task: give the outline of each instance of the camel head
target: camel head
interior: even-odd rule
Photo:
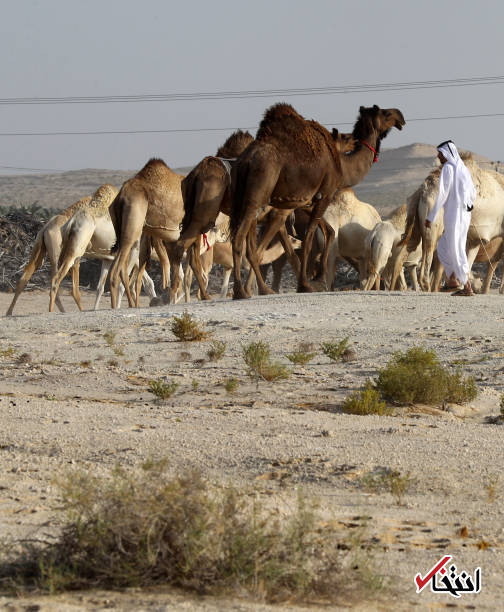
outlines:
[[[354,150],[356,145],[356,141],[354,137],[351,133],[341,133],[334,127],[332,131],[332,136],[336,143],[336,147],[339,153],[346,153]]]
[[[374,132],[378,139],[380,140],[386,136],[392,127],[396,127],[399,131],[406,124],[402,112],[398,109],[393,108],[389,109],[382,109],[376,105],[372,107],[360,107],[358,119],[354,127],[353,136],[359,140],[369,138],[370,133]]]

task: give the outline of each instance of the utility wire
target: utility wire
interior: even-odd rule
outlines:
[[[85,104],[126,103],[153,102],[192,101],[273,97],[289,97],[294,96],[340,94],[410,90],[491,85],[504,84],[504,75],[493,76],[421,81],[347,85],[301,88],[231,91],[209,92],[192,92],[160,94],[113,95],[95,96],[37,97],[24,97],[0,98],[0,105]]]
[[[203,128],[184,128],[162,129],[140,130],[102,130],[51,132],[1,132],[0,137],[45,136],[66,136],[99,135],[123,135],[146,134],[188,133],[207,132],[231,132],[238,129],[247,130],[257,130],[259,126],[255,126]],[[426,117],[408,119],[406,123],[422,121],[448,120],[478,118],[503,117],[504,113],[486,113],[482,114],[474,114]],[[351,126],[355,122],[339,122],[337,123],[325,123],[325,125],[330,127],[339,126]]]

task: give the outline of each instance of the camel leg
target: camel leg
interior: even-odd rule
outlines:
[[[409,269],[410,277],[412,285],[413,290],[416,292],[420,291],[419,290],[418,278],[417,271],[417,266],[411,266]]]
[[[300,276],[298,280],[298,292],[313,292],[314,290],[308,281],[307,274],[307,264],[310,251],[312,247],[315,231],[321,220],[331,200],[326,196],[317,202],[313,207],[313,209],[302,247],[302,255]]]
[[[321,257],[319,273],[317,275],[314,280],[325,283],[326,289],[328,288],[327,282],[328,270],[328,264],[331,247],[335,239],[335,231],[324,219],[320,219],[319,227],[324,237],[324,246]]]
[[[300,271],[300,261],[293,247],[286,227],[284,223],[279,229],[278,234],[283,247],[287,258],[297,277],[299,277]],[[276,292],[274,288],[272,289]]]
[[[131,249],[135,241],[127,244],[121,245],[119,252],[117,254],[112,266],[110,273],[110,284],[111,306],[114,310],[119,307],[118,301],[120,282],[122,281],[128,296],[129,306],[134,308],[134,304],[129,287],[129,281],[127,273],[127,265]]]
[[[274,237],[285,224],[285,219],[291,211],[275,211],[275,212],[257,248],[255,248],[256,237],[255,222],[252,226],[247,237],[247,257],[251,265],[251,270],[246,285],[246,292],[250,293],[255,276],[258,287],[258,291],[260,295],[265,295],[272,294],[275,292],[267,286],[262,276],[259,263],[264,252],[268,247]],[[292,245],[290,250],[293,252]]]
[[[375,285],[377,281],[378,277],[378,273],[374,272],[373,272],[369,274],[369,275],[364,286],[364,290],[368,291],[372,289],[373,285]]]
[[[225,268],[223,277],[223,281],[222,283],[220,297],[222,298],[226,298],[227,296],[229,284],[229,280],[232,272],[232,268]]]
[[[280,293],[280,289],[282,274],[283,269],[287,260],[286,253],[279,258],[273,262],[271,264],[273,271],[272,289],[276,293]],[[296,254],[298,262],[298,268],[299,266],[299,259]]]
[[[53,312],[56,299],[59,292],[60,284],[77,260],[77,265],[79,265],[80,258],[75,259],[71,256],[66,258],[58,268],[56,266],[52,267],[50,297],[49,312]],[[73,279],[72,290],[73,296],[78,305],[80,304],[77,300],[75,292],[75,270],[72,275]],[[77,283],[78,281],[78,274],[77,276]],[[79,301],[80,299],[80,293],[79,295]]]
[[[142,279],[142,285],[146,293],[151,299],[155,297],[156,297],[156,295],[155,286],[153,281],[149,274],[145,271],[144,272]]]
[[[189,264],[195,275],[199,286],[199,293],[200,299],[210,301],[211,298],[207,291],[208,279],[208,275],[205,280],[205,274],[203,268],[200,254],[201,250],[201,234],[190,248],[188,252],[188,258]],[[210,250],[206,251],[210,253]]]
[[[100,275],[98,283],[96,290],[96,294],[94,306],[93,310],[98,310],[99,303],[103,294],[106,280],[109,271],[113,261],[107,260],[102,260]]]
[[[440,289],[441,282],[444,270],[444,268],[436,254],[433,263],[432,268],[433,270],[431,286],[433,291],[438,292]],[[430,278],[429,281],[430,283]]]
[[[158,238],[152,236],[152,245],[157,255],[159,260],[162,273],[162,290],[164,290],[169,286],[170,282],[170,264],[168,256],[164,245],[162,240]]]
[[[46,250],[43,233],[37,240],[33,248],[29,261],[16,285],[15,294],[9,307],[6,313],[6,316],[12,316],[13,310],[19,296],[28,283],[35,271],[41,267],[46,253]]]
[[[390,289],[392,291],[396,290],[397,281],[402,271],[403,266],[404,262],[407,258],[408,254],[406,245],[400,246],[400,248],[398,253],[394,260],[392,272],[392,276],[391,280]]]
[[[75,301],[80,311],[83,310],[81,301],[81,297],[79,285],[80,269],[80,258],[77,258],[74,263],[72,269],[72,294]]]
[[[326,285],[330,291],[334,290],[334,287],[338,263],[342,260],[339,255],[338,243],[336,239],[334,239],[332,244],[329,248],[328,253],[327,268]]]
[[[241,264],[245,248],[245,242],[251,227],[255,219],[258,206],[252,206],[248,208],[232,241],[233,249],[233,266],[234,276],[233,299],[245,299],[251,296],[246,292],[241,279]]]

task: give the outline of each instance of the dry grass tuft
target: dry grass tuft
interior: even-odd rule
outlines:
[[[207,352],[207,356],[209,361],[213,362],[218,361],[223,357],[226,349],[226,343],[222,341],[216,340],[212,340],[210,343],[210,348]]]
[[[0,564],[0,580],[9,581],[15,591],[37,590],[52,593],[71,589],[147,587],[153,585],[168,585],[202,593],[236,592],[272,602],[315,597],[330,600],[349,584],[361,580],[357,571],[342,571],[343,552],[339,549],[335,532],[328,528],[320,529],[314,505],[299,496],[295,508],[286,516],[274,507],[269,509],[260,503],[257,495],[222,486],[211,486],[195,472],[176,477],[169,477],[164,462],[150,461],[135,473],[118,467],[106,478],[83,471],[71,474],[60,483],[62,503],[67,518],[56,542],[43,544],[24,543],[22,552],[16,551]]]
[[[402,505],[404,496],[415,483],[416,479],[410,476],[410,472],[403,475],[400,471],[388,468],[378,468],[368,473],[361,478],[360,483],[366,490],[375,493],[389,492],[394,498],[397,505]]]

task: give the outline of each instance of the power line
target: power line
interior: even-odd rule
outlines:
[[[104,130],[52,132],[6,132],[0,133],[0,137],[47,136],[60,136],[117,135],[154,134],[183,133],[214,132],[231,132],[238,129],[247,130],[258,130],[258,125],[253,126],[204,128],[184,128],[162,129],[140,130]],[[504,113],[484,113],[480,114],[473,114],[440,116],[424,117],[408,119],[407,123],[423,121],[448,120],[459,119],[481,118],[502,117]],[[353,125],[354,122],[324,123],[328,127]]]
[[[191,92],[159,94],[112,95],[96,96],[35,97],[24,97],[0,98],[0,105],[36,105],[59,104],[88,104],[156,102],[193,101],[233,99],[325,95],[393,91],[476,86],[504,84],[504,75],[493,76],[421,81],[401,82],[330,86],[303,88],[253,90],[208,92]]]

